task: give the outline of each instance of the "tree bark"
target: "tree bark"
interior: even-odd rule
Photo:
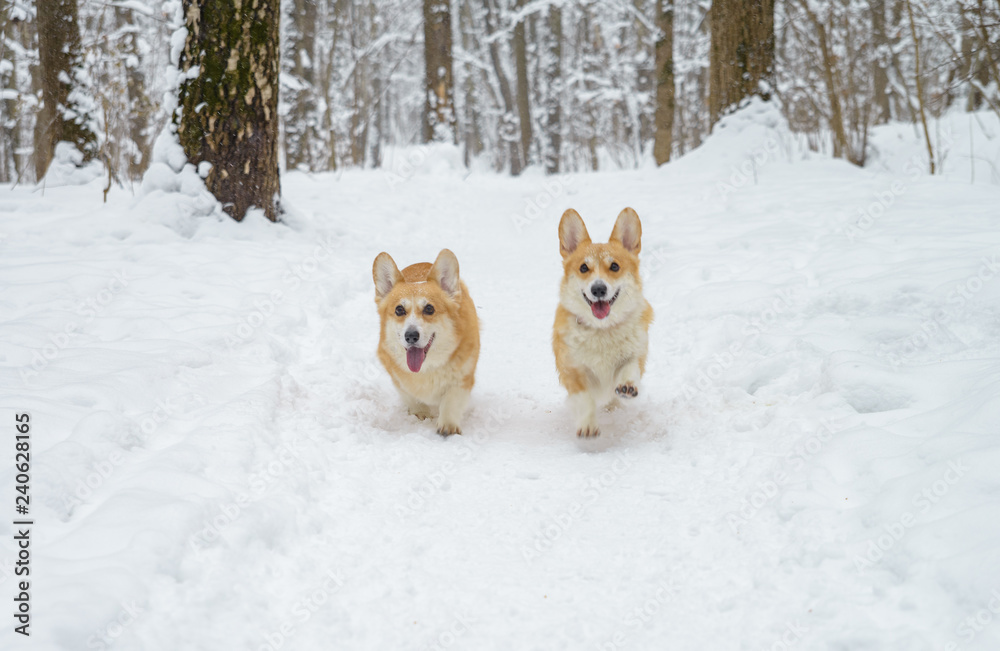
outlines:
[[[926,118],[920,56],[920,50],[919,39],[917,34],[910,0],[906,0],[906,8],[908,16],[911,34],[914,44],[915,64],[915,71],[914,69],[919,115],[925,139],[929,157],[929,170],[931,175],[935,174],[935,164],[933,148]]]
[[[889,13],[889,44],[891,53],[890,66],[897,82],[894,86],[894,91],[891,98],[894,105],[893,115],[897,119],[908,119],[915,122],[917,117],[913,110],[913,102],[909,94],[909,86],[902,82],[905,78],[903,65],[899,57],[902,28],[902,18],[905,0],[891,0],[892,4]],[[902,89],[903,93],[898,92]]]
[[[20,143],[20,120],[17,96],[11,93],[2,99],[2,114],[4,118],[0,123],[0,157],[0,182],[9,182],[18,177],[17,160],[17,153]],[[16,42],[15,32],[20,32],[18,22],[11,19],[12,0],[0,0],[0,48],[8,47],[8,42]],[[18,89],[16,53],[12,52],[8,55],[12,65],[6,70],[0,70],[0,88]]]
[[[991,33],[995,35],[996,31],[990,32],[991,29],[995,30],[997,21],[989,17],[983,0],[977,0],[977,13],[978,21],[976,25],[978,29],[981,39],[980,43],[981,49],[984,55],[984,63],[988,65],[988,70],[996,83],[998,88],[1000,88],[1000,64],[993,53],[993,42],[990,37]],[[1000,0],[997,0],[997,9],[1000,10]]]
[[[463,160],[466,167],[470,166],[474,158],[480,154],[484,148],[480,126],[480,118],[477,111],[475,69],[466,63],[465,65],[463,90],[464,100],[463,140],[464,144]],[[475,51],[478,47],[474,29],[474,21],[471,2],[462,2],[459,11],[459,23],[463,49],[468,52]]]
[[[512,47],[514,51],[517,80],[517,102],[520,131],[521,157],[525,167],[531,164],[531,144],[533,139],[530,106],[530,84],[529,86],[525,30],[525,22],[523,18],[515,24],[513,32]],[[514,11],[520,11],[525,6],[525,0],[517,0]]]
[[[889,82],[887,67],[888,61],[883,58],[888,56],[890,49],[889,41],[886,33],[885,0],[872,0],[869,5],[872,16],[872,33],[875,49],[873,64],[873,99],[876,109],[875,124],[883,124],[888,122],[892,116],[888,90]]]
[[[839,89],[835,74],[835,64],[832,53],[829,47],[826,28],[809,6],[808,0],[799,0],[816,33],[823,65],[823,76],[826,87],[830,109],[829,124],[833,134],[833,157],[838,158],[846,158],[856,164],[861,165],[852,151],[845,129]]]
[[[82,153],[84,162],[94,159],[97,152],[97,139],[90,126],[90,117],[73,96],[73,91],[78,88],[78,72],[82,59],[76,0],[37,0],[38,43],[43,104],[36,117],[35,138],[35,163],[36,179],[41,180],[48,169],[57,143],[64,141],[71,143]]]
[[[280,0],[182,0],[188,34],[180,62],[181,72],[200,71],[180,85],[178,135],[189,161],[196,165],[206,161],[212,165],[205,180],[207,187],[219,200],[228,214],[240,222],[251,207],[261,208],[269,220],[276,221],[279,213],[278,128],[277,103],[278,97]]]
[[[452,39],[450,5],[449,0],[424,0],[423,6],[424,24],[425,79],[425,100],[423,134],[424,142],[447,142],[457,145],[456,121],[453,96]]]
[[[584,75],[583,88],[587,96],[592,96],[596,89],[595,79],[598,75],[600,68],[597,60],[602,46],[600,25],[595,25],[591,13],[592,5],[583,4],[580,8],[582,14],[579,25],[577,35],[579,40],[577,46],[582,53],[583,63],[582,67]],[[599,171],[598,138],[598,119],[596,102],[588,101],[584,103],[584,122],[586,126],[585,140],[590,169],[595,172]]]
[[[316,127],[317,94],[315,65],[316,59],[315,45],[318,16],[316,0],[292,0],[291,27],[288,31],[288,45],[286,51],[288,58],[287,69],[301,84],[301,88],[293,91],[287,99],[290,106],[285,126],[284,145],[287,169],[304,169],[315,170],[315,161],[312,153],[314,144],[320,137]]]
[[[561,61],[561,46],[563,35],[561,6],[553,2],[549,7],[547,16],[548,32],[546,47],[546,59],[544,74],[547,82],[545,135],[547,140],[545,165],[547,174],[557,174],[560,170],[561,142],[561,94],[562,84]]]
[[[137,148],[138,158],[133,157],[129,159],[128,170],[129,178],[136,180],[140,179],[148,166],[148,160],[151,148],[148,136],[148,128],[153,109],[147,90],[145,76],[139,64],[144,53],[140,52],[138,28],[135,23],[133,9],[115,7],[115,16],[119,28],[125,27],[126,37],[121,49],[128,57],[125,64],[126,83],[129,106],[128,111],[128,123],[129,137]]]
[[[675,90],[673,64],[673,16],[674,0],[657,0],[658,16],[657,25],[660,31],[660,36],[655,45],[655,65],[657,73],[656,91],[655,132],[653,153],[657,166],[669,161],[671,156],[675,101]]]
[[[511,174],[515,176],[519,175],[523,169],[518,138],[513,138],[509,131],[515,109],[515,100],[508,80],[503,68],[500,56],[498,40],[494,37],[496,25],[493,14],[494,10],[491,0],[483,0],[486,11],[486,23],[489,55],[497,77],[504,105],[505,112],[500,124],[500,136],[502,141],[507,141],[509,145]]]
[[[724,114],[746,98],[756,95],[769,100],[773,71],[775,46],[774,23],[774,0],[712,0],[709,16],[711,28],[709,110],[712,125]]]

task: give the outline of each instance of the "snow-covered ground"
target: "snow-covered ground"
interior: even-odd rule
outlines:
[[[1000,163],[1000,124],[987,114],[970,140],[967,115],[937,126],[953,133],[945,177],[926,177],[920,140],[910,127],[886,127],[872,138],[879,155],[868,170],[803,152],[772,109],[756,106],[730,118],[702,148],[661,169],[557,177],[468,175],[440,151],[401,150],[386,170],[283,177],[286,225],[195,215],[208,205],[161,167],[142,190],[114,190],[102,204],[102,178],[83,185],[0,188],[0,425],[5,431],[0,472],[0,594],[9,606],[15,593],[13,414],[28,411],[33,418],[32,640],[20,639],[8,614],[2,648],[163,650],[388,649],[901,649],[997,649],[1000,640],[1000,186],[988,171]],[[616,214],[628,204],[642,217],[645,288],[656,314],[642,395],[627,408],[602,415],[602,438],[588,445],[577,441],[550,351],[550,329],[561,271],[556,226],[564,208],[578,208],[595,238],[608,236]],[[433,259],[443,246],[454,250],[482,321],[482,354],[464,435],[442,440],[430,424],[409,417],[374,355],[378,335],[371,262],[384,249],[401,265]],[[984,159],[972,183],[969,159]]]

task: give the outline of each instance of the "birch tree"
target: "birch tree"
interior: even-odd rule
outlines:
[[[177,132],[188,159],[205,173],[206,186],[219,200],[228,214],[239,222],[251,207],[258,207],[272,222],[277,220],[280,189],[277,142],[278,130],[277,106],[279,61],[278,52],[280,9],[278,0],[182,0],[187,36],[179,64],[185,79],[180,88]]]

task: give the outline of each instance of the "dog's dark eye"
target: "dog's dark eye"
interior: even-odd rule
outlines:
[[[590,270],[589,269],[588,265],[584,264],[582,264],[580,268],[580,272],[582,273],[586,273]]]
[[[619,271],[620,267],[619,266],[616,262],[613,262],[610,266],[610,271],[615,272]]]
[[[433,305],[429,304],[427,304],[423,310],[424,315],[433,315],[435,311]]]
[[[406,310],[404,309],[402,305],[397,305],[395,309],[395,314],[398,316],[405,316],[406,314]]]

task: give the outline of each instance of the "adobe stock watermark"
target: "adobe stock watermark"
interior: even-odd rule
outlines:
[[[217,543],[225,529],[239,519],[248,507],[264,496],[275,484],[283,476],[302,459],[293,439],[289,445],[284,445],[276,449],[272,458],[261,470],[250,475],[247,482],[248,490],[237,494],[236,499],[222,504],[218,508],[218,513],[209,520],[203,520],[203,528],[189,537],[189,544],[198,553]]]
[[[582,518],[589,508],[599,500],[601,496],[611,489],[632,466],[633,462],[627,450],[622,450],[614,457],[614,461],[609,468],[595,476],[591,476],[585,483],[578,496],[569,506],[555,516],[535,534],[530,544],[522,546],[522,556],[525,561],[531,563],[553,547],[558,540],[578,521]]]
[[[641,257],[640,272],[640,277],[644,282],[663,268],[666,264],[668,247],[664,246],[658,246],[642,251]]]
[[[894,521],[883,525],[884,533],[868,540],[865,555],[855,555],[853,562],[856,572],[860,577],[880,563],[888,552],[899,542],[916,522],[916,515],[910,511],[905,511]],[[949,461],[947,469],[940,478],[914,495],[911,502],[919,514],[926,514],[948,494],[953,486],[969,471],[969,467],[963,465],[961,459]]]
[[[459,611],[449,626],[445,630],[441,631],[424,647],[425,651],[446,651],[454,647],[460,638],[472,630],[471,624],[475,624],[479,621],[467,613]]]
[[[728,178],[716,182],[714,186],[714,192],[703,195],[702,201],[713,199],[721,202],[729,195],[750,184],[756,185],[758,180],[757,175],[759,170],[775,160],[781,152],[779,139],[773,133],[760,145],[752,150],[740,164],[730,166]]]
[[[448,441],[457,441],[460,445],[456,452],[455,461],[445,461],[441,466],[425,475],[423,479],[411,487],[407,493],[405,502],[397,504],[394,509],[398,518],[405,519],[421,511],[435,495],[450,486],[450,478],[458,469],[461,464],[471,461],[486,441],[506,424],[514,414],[508,407],[502,405],[488,409],[484,423],[471,427],[464,427],[462,436],[452,437]]]
[[[136,622],[145,611],[133,600],[127,603],[121,602],[119,611],[115,618],[96,629],[86,642],[86,648],[98,650],[109,649],[124,633],[126,629]]]
[[[379,378],[384,376],[388,379],[388,375],[382,366],[370,360],[360,361],[348,360],[343,367],[344,373],[355,380],[359,384],[366,386],[374,386]]]
[[[254,298],[253,307],[242,316],[233,331],[225,335],[224,342],[230,352],[251,340],[265,323],[275,314],[280,306],[290,299],[301,299],[297,292],[303,284],[316,282],[322,265],[332,257],[335,249],[332,239],[321,239],[306,257],[289,264],[282,276],[282,288],[272,290],[264,296]],[[338,286],[347,287],[351,277],[345,273],[337,275],[334,281]]]
[[[131,455],[130,451],[122,449],[114,449],[104,457],[90,464],[88,473],[78,480],[70,493],[64,496],[64,507],[69,514],[78,506],[89,501],[111,478],[119,468],[126,465]],[[185,394],[181,396],[159,398],[154,402],[154,408],[133,422],[133,426],[137,431],[133,447],[140,447],[146,444],[158,429],[181,412],[181,408],[178,403],[189,399],[199,406],[203,406],[206,402],[199,394]]]
[[[911,157],[903,167],[904,174],[903,178],[896,178],[889,183],[888,187],[874,193],[874,199],[865,206],[858,208],[855,220],[842,228],[843,232],[850,241],[855,242],[869,231],[879,218],[884,216],[900,197],[904,195],[912,183],[922,177],[926,162],[922,154],[918,154]],[[939,145],[949,148],[953,143],[953,139],[946,134]]]
[[[510,220],[518,234],[522,233],[524,229],[540,219],[547,216],[557,200],[569,193],[576,185],[575,176],[569,175],[548,176],[541,189],[524,200],[524,206],[520,212],[511,214]],[[550,215],[557,217],[554,212]]]
[[[960,640],[953,640],[944,646],[944,651],[958,651],[974,641],[979,634],[994,623],[994,620],[1000,617],[1000,589],[995,589],[991,592],[989,601],[979,610],[963,619],[955,629],[955,633]]]
[[[650,622],[665,606],[676,598],[676,587],[672,581],[662,581],[656,587],[656,591],[639,605],[632,608],[624,615],[617,629],[604,641],[600,643],[594,648],[598,651],[621,651],[627,648],[631,637]]]
[[[772,471],[768,478],[757,482],[752,492],[741,499],[740,506],[734,511],[727,513],[726,518],[727,523],[734,534],[739,534],[739,527],[748,523],[760,512],[762,508],[776,498],[790,481],[792,477],[783,469]],[[808,432],[797,441],[792,450],[783,457],[782,468],[786,466],[793,472],[801,471],[807,462],[821,452],[824,447],[832,440],[840,428],[833,420],[824,417],[813,431]]]
[[[428,147],[423,146],[416,147],[408,147],[399,161],[394,155],[392,162],[388,167],[388,171],[385,177],[390,191],[394,191],[400,185],[412,178],[416,173],[417,169],[426,162],[429,157]]]
[[[787,651],[792,648],[801,641],[810,629],[797,621],[792,622],[786,622],[785,630],[781,634],[779,639],[775,641],[769,646],[759,647],[759,651]]]
[[[766,307],[754,316],[747,318],[740,330],[741,338],[734,341],[720,353],[715,353],[711,361],[700,366],[694,381],[685,383],[683,387],[684,398],[690,400],[699,393],[711,389],[723,375],[746,351],[749,345],[763,334],[778,321],[778,316],[794,312],[804,293],[804,288],[795,287],[790,290],[779,289]]]
[[[988,257],[984,256],[976,272],[956,284],[947,297],[945,306],[937,310],[929,317],[923,321],[918,329],[901,343],[895,345],[898,350],[885,354],[891,366],[897,367],[905,363],[906,359],[929,345],[932,337],[937,334],[969,304],[982,289],[1000,273],[1000,263],[995,252]]]
[[[264,643],[257,647],[257,651],[278,651],[298,633],[296,626],[300,627],[308,622],[344,585],[342,574],[333,570],[327,570],[322,576],[323,582],[318,586],[299,599],[291,606],[289,620],[280,625],[276,629],[262,633]]]
[[[48,335],[49,343],[34,351],[30,363],[19,368],[20,377],[25,386],[30,386],[30,382],[48,367],[67,348],[73,343],[74,338],[80,335],[84,328],[100,316],[115,297],[128,287],[129,281],[126,270],[122,269],[114,274],[104,287],[95,294],[79,301],[74,312],[80,318],[66,323],[61,330]]]
[[[16,565],[13,559],[9,558],[0,559],[0,586],[10,578],[15,576]]]

